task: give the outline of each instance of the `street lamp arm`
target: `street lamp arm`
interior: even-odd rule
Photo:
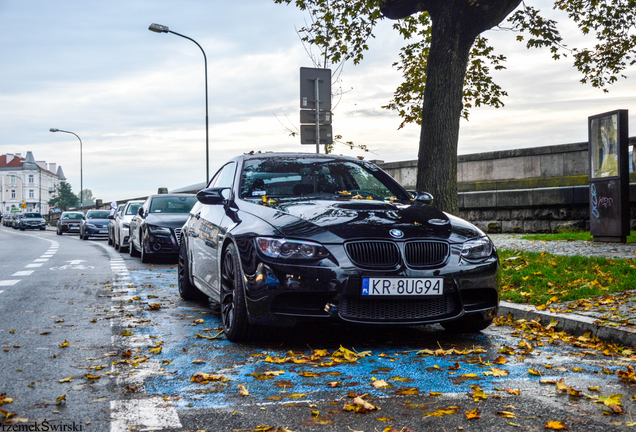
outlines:
[[[80,208],[83,208],[83,160],[82,141],[80,137],[75,133],[71,131],[68,131],[55,128],[50,128],[50,132],[60,132],[72,134],[77,137],[80,143]]]

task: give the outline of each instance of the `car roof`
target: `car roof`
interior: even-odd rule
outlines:
[[[187,194],[175,193],[173,194],[157,194],[148,196],[147,200],[148,199],[153,199],[159,197],[194,197],[197,195],[193,194]]]
[[[288,158],[309,159],[334,159],[350,161],[360,161],[360,159],[347,156],[328,154],[307,153],[293,152],[269,152],[265,153],[261,153],[245,154],[234,159],[241,159],[248,160],[253,159],[276,158],[284,157]]]

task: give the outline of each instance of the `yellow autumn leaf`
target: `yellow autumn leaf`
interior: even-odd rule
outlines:
[[[66,395],[63,395],[61,396],[56,399],[56,403],[59,403],[66,400]]]
[[[554,421],[550,420],[544,425],[544,429],[561,430],[568,430],[568,427],[564,425],[565,424],[561,421]]]
[[[506,411],[497,411],[496,414],[502,417],[507,418],[515,418],[516,416],[516,414],[512,412]]]
[[[479,409],[476,408],[470,411],[465,411],[467,421],[468,420],[474,419],[478,419],[481,417]]]
[[[63,348],[69,346],[69,342],[66,340],[58,346],[60,347],[58,348]]]
[[[63,379],[57,380],[61,383],[70,382],[72,381],[72,376],[69,376],[69,377]]]
[[[120,333],[123,336],[131,336],[134,334],[132,333],[127,330],[125,330]]]
[[[391,386],[384,380],[378,380],[374,378],[371,379],[373,380],[371,384],[375,387],[378,388],[387,387]]]
[[[239,394],[243,396],[249,396],[249,392],[245,386],[241,384],[238,385],[239,389]]]

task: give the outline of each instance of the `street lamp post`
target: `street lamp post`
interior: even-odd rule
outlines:
[[[189,40],[195,43],[199,47],[203,54],[204,59],[205,71],[205,96],[206,118],[206,186],[209,179],[209,137],[208,114],[208,96],[207,63],[207,58],[205,53],[203,49],[198,42],[193,39],[189,37],[173,31],[169,30],[168,26],[153,23],[147,28],[151,31],[159,33],[171,33]]]
[[[83,208],[83,173],[82,150],[82,142],[80,137],[76,134],[74,132],[62,130],[54,128],[50,128],[50,132],[62,132],[71,134],[75,135],[78,139],[80,143],[80,208]]]

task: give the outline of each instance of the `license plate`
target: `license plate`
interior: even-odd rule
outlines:
[[[109,231],[106,229],[103,229],[99,230],[99,233],[106,233]]]
[[[434,296],[443,295],[443,278],[362,278],[362,296]]]

